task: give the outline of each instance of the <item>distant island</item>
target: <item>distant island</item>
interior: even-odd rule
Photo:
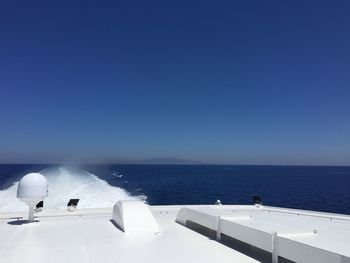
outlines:
[[[142,164],[203,164],[203,163],[199,161],[189,160],[177,158],[165,157],[167,158],[155,158],[138,161],[135,163]]]

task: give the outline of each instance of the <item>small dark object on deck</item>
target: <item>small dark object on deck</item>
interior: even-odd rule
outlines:
[[[67,207],[77,207],[79,200],[80,199],[70,199],[67,205]]]
[[[38,209],[43,208],[43,201],[40,201],[40,202],[36,204],[35,209]]]
[[[253,203],[256,204],[262,205],[262,203],[263,205],[262,200],[260,196],[254,196],[252,197],[253,199]]]

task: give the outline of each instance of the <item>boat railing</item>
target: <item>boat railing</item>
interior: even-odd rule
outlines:
[[[260,208],[255,210],[249,209],[228,209],[224,211],[241,212],[259,212],[276,213],[287,214],[299,216],[304,216],[317,218],[321,218],[328,219],[331,221],[335,220],[350,221],[350,216],[334,215],[322,214],[318,214],[322,212],[313,211],[312,213],[308,212],[301,211],[295,210],[297,211],[286,211],[281,209],[275,208]]]

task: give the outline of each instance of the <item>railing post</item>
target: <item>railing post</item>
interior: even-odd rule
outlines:
[[[272,231],[272,263],[278,263],[278,234],[275,230],[273,233]]]
[[[216,236],[216,240],[219,241],[221,240],[221,218],[219,215],[217,218],[217,225]]]

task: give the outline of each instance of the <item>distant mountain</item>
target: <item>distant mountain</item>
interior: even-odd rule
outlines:
[[[202,162],[198,161],[190,160],[175,158],[165,157],[167,158],[156,158],[148,159],[137,162],[137,163],[144,164],[202,164]]]

